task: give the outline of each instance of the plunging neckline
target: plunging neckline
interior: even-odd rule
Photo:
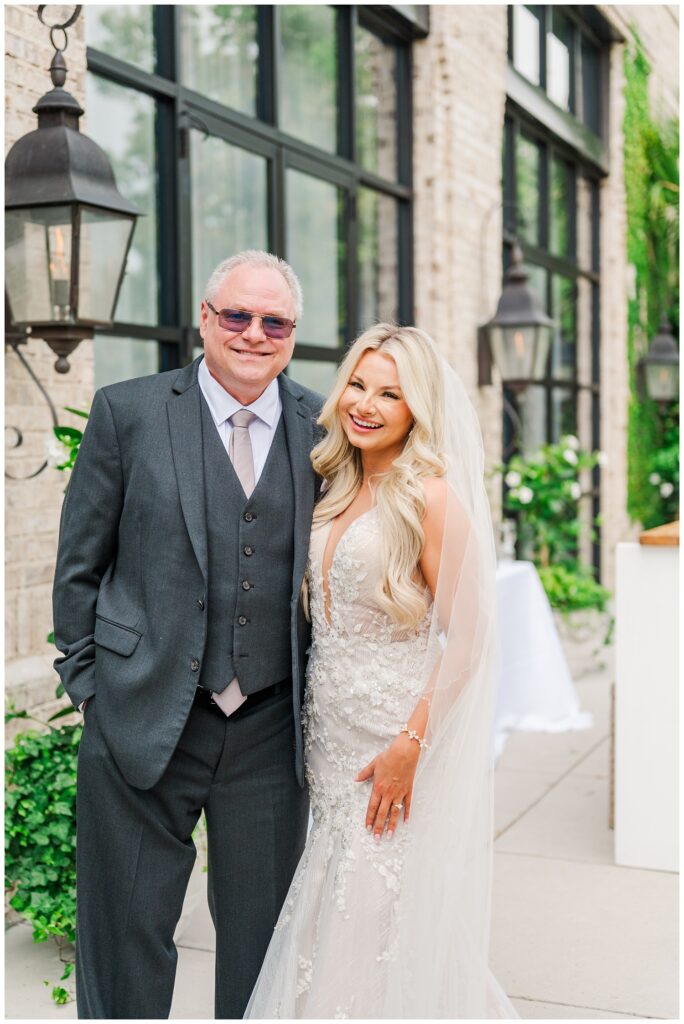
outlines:
[[[337,540],[326,572],[325,565],[332,526],[337,517],[327,521],[328,533],[325,538],[321,560],[321,577],[325,620],[328,627],[332,626],[330,615],[330,602],[329,577],[334,565],[341,543],[353,527],[361,520],[372,512],[376,510],[377,506],[373,505],[368,509],[354,518],[345,528]]]

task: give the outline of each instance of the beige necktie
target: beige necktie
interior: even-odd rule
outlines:
[[[250,497],[255,487],[253,453],[249,431],[249,424],[256,418],[255,414],[244,409],[240,409],[231,416],[230,420],[233,427],[229,444],[229,455],[246,496]]]

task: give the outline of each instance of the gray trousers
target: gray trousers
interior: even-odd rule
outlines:
[[[196,854],[191,835],[203,808],[207,817],[210,909],[216,929],[216,1019],[241,1018],[258,975],[275,923],[305,843],[309,799],[296,782],[293,764],[292,694],[287,689],[252,706],[248,700],[231,718],[195,704],[163,778],[150,790],[136,790],[125,781],[110,754],[97,723],[97,698],[88,703],[78,759],[77,806],[77,912],[76,979],[78,1015],[81,1019],[137,1019],[169,1017],[177,960],[173,937]]]

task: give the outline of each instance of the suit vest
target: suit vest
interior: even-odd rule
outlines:
[[[244,694],[254,693],[291,675],[292,659],[290,625],[294,545],[294,495],[291,469],[282,414],[262,472],[251,498],[246,498],[203,395],[201,403],[208,548],[207,639],[200,679],[201,685],[220,693],[236,675]]]

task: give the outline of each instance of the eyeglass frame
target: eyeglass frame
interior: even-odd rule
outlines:
[[[250,322],[243,327],[241,331],[232,333],[241,334],[250,327],[254,319],[257,318],[261,320],[261,328],[265,335],[273,340],[287,340],[291,335],[296,326],[296,322],[288,318],[279,316],[276,314],[257,314],[253,312],[245,310],[235,309],[234,311],[246,314],[251,317]],[[281,337],[273,338],[265,332],[263,325],[264,318],[269,318],[281,320],[286,324],[290,323],[290,329],[288,334]],[[223,313],[228,311],[229,307],[218,311],[206,297],[204,300],[208,307],[219,319]],[[224,330],[229,330],[231,329],[220,327]]]

